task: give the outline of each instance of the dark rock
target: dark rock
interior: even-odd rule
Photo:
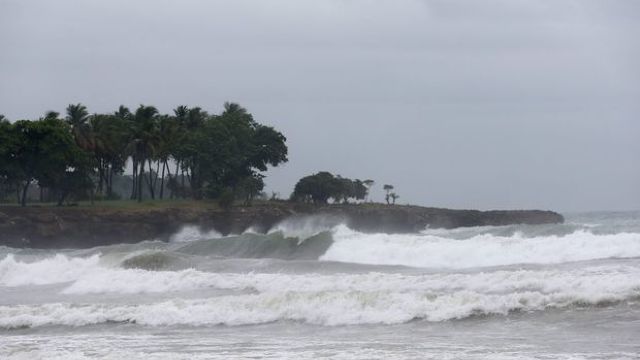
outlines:
[[[563,217],[555,212],[534,210],[500,211],[457,210],[409,206],[390,206],[379,204],[317,206],[283,202],[275,202],[246,207],[237,207],[227,211],[201,206],[178,208],[126,209],[91,207],[56,208],[50,207],[20,207],[6,206],[0,208],[0,245],[17,247],[52,248],[84,248],[119,243],[132,243],[147,240],[167,240],[184,225],[196,225],[206,230],[214,229],[224,234],[241,232],[250,227],[265,232],[285,219],[298,216],[318,216],[330,218],[337,222],[343,222],[355,230],[365,232],[407,233],[421,231],[427,227],[436,228],[448,228],[493,225],[560,223],[564,221]]]

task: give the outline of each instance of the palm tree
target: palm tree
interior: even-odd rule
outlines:
[[[228,115],[232,115],[239,116],[247,115],[247,110],[243,107],[237,103],[225,102],[224,105],[224,110],[222,114],[222,116]]]
[[[107,197],[111,197],[112,193],[113,176],[114,172],[118,173],[122,172],[126,161],[127,131],[126,121],[116,115],[95,115],[90,118],[90,123],[94,136],[94,153],[98,166],[99,182],[98,191],[103,192],[103,184],[106,184]]]
[[[139,165],[140,169],[137,178],[137,197],[139,202],[142,201],[142,187],[144,176],[144,172],[145,162],[153,156],[157,147],[158,140],[157,129],[157,119],[158,111],[155,107],[140,105],[133,116],[132,129],[132,137],[129,144],[134,161],[134,166]],[[149,177],[150,190],[152,198],[155,198],[154,191]]]
[[[127,120],[131,115],[131,113],[129,109],[123,105],[120,105],[118,110],[114,113],[115,116],[123,120]]]
[[[159,162],[162,163],[162,170],[160,188],[160,199],[163,199],[164,195],[165,173],[167,171],[170,179],[171,177],[171,172],[168,165],[168,160],[175,152],[179,139],[180,128],[176,117],[166,116],[161,116],[159,123],[159,134],[157,154]]]
[[[90,125],[88,122],[89,114],[86,107],[79,103],[77,104],[70,104],[66,109],[67,116],[66,120],[70,125],[72,129],[72,132],[77,144],[83,149],[88,150],[93,150],[95,146],[95,142],[92,133]]]
[[[184,197],[185,193],[184,191],[185,185],[184,178],[185,180],[185,168],[184,147],[180,146],[181,143],[187,139],[189,131],[192,130],[192,123],[195,118],[197,118],[197,114],[200,114],[200,108],[190,109],[186,105],[181,105],[173,109],[178,128],[177,131],[176,145],[173,151],[173,156],[175,160],[175,179],[174,183],[177,187],[179,177],[180,175],[181,185],[181,190],[179,191]]]
[[[57,120],[60,114],[58,112],[54,111],[47,111],[45,114],[44,120]]]

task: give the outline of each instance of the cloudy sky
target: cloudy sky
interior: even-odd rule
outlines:
[[[395,184],[401,203],[462,208],[548,208],[562,210],[640,209],[640,1],[604,0],[377,0],[274,0],[236,1],[86,0],[0,0],[0,112],[13,120],[38,117],[48,110],[62,111],[68,103],[83,102],[93,112],[113,111],[120,105],[154,104],[164,113],[181,104],[201,106],[211,112],[219,112],[224,101],[236,101],[249,109],[258,121],[275,126],[288,137],[290,163],[269,172],[268,187],[287,197],[298,178],[322,169],[349,177],[372,178],[378,183],[373,197],[382,200],[382,183]]]

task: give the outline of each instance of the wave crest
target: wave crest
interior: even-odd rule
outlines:
[[[437,235],[432,232],[421,234],[364,234],[341,225],[334,230],[334,241],[331,247],[321,256],[319,260],[378,265],[400,265],[418,267],[463,269],[468,268],[500,266],[519,264],[550,264],[608,258],[627,258],[640,256],[640,233],[596,234],[581,230],[562,236],[555,235],[532,237],[525,237],[518,233],[512,236],[498,236],[490,234],[480,234],[463,240],[459,240]]]

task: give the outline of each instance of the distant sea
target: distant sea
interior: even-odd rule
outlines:
[[[0,359],[232,359],[236,358],[317,359],[640,359],[640,212],[603,212],[565,215],[566,223],[557,225],[481,227],[448,230],[426,229],[418,234],[364,234],[342,225],[328,226],[322,219],[310,218],[281,224],[268,234],[245,233],[224,237],[214,231],[206,232],[187,226],[168,242],[151,241],[86,249],[42,250],[0,247]]]

